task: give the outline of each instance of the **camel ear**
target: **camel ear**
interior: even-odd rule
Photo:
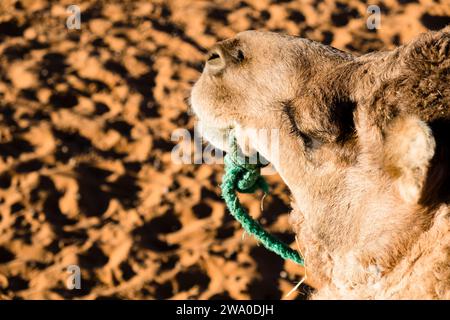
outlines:
[[[384,148],[384,167],[388,174],[394,178],[400,194],[405,201],[411,203],[418,203],[427,174],[429,165],[435,151],[435,141],[431,130],[426,123],[415,117],[409,116],[395,120],[388,129],[385,136],[386,138]]]

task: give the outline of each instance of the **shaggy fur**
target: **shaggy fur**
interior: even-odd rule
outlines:
[[[204,72],[192,90],[191,103],[203,127],[205,137],[218,147],[228,149],[221,138],[232,127],[241,141],[250,141],[251,149],[259,152],[272,163],[291,190],[294,200],[291,221],[303,247],[303,252],[318,289],[313,298],[403,299],[408,298],[433,299],[450,299],[450,217],[449,212],[450,188],[450,133],[450,27],[441,31],[424,34],[413,41],[392,51],[374,53],[358,57],[309,40],[271,33],[249,31],[217,44],[210,52]],[[252,133],[256,129],[275,129],[279,129],[278,154],[271,153],[271,144]]]

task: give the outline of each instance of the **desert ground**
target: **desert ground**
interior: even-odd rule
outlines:
[[[284,261],[257,244],[227,213],[220,195],[220,185],[223,168],[221,164],[174,163],[170,153],[179,142],[170,138],[176,129],[186,129],[193,136],[195,119],[187,103],[190,89],[202,70],[205,53],[216,42],[248,29],[261,29],[298,35],[358,54],[393,48],[428,30],[438,30],[450,23],[450,0],[322,1],[310,0],[290,1],[248,0],[88,1],[2,0],[0,4],[0,299],[306,299],[312,289],[306,284],[287,297],[287,293],[302,279],[303,270],[293,263]],[[267,177],[272,189],[261,210],[261,193],[241,196],[243,203],[264,226],[288,243],[294,244],[294,236],[288,223],[290,200],[289,192],[277,175]],[[66,269],[74,264],[81,269],[81,289],[71,289],[66,285],[71,274]],[[71,14],[67,9],[73,3],[80,8],[81,18],[80,29],[69,29],[66,23]],[[368,5],[377,5],[381,13],[379,29],[368,30]]]

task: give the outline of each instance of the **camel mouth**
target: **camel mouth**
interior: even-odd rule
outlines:
[[[228,153],[232,152],[232,145],[235,143],[238,148],[238,156],[244,158],[252,164],[260,164],[262,168],[268,166],[271,162],[265,157],[262,154],[259,150],[251,148],[243,142],[244,138],[236,134],[235,126],[226,126],[222,127],[218,126],[211,126],[200,120],[199,120],[197,124],[199,132],[203,139],[204,139],[216,148]]]
[[[270,165],[271,163],[256,147],[249,143],[248,137],[243,137],[238,136],[233,127],[228,133],[228,139],[230,148],[232,153],[233,153],[232,157],[239,157],[238,162],[247,164],[256,165],[260,168],[264,168]]]
[[[197,129],[200,134],[204,139],[215,147],[223,151],[229,152],[229,145],[230,135],[233,128],[232,126],[221,126],[211,125],[206,121],[202,121],[200,118],[197,122]]]
[[[230,153],[232,150],[231,146],[233,142],[232,143],[233,138],[239,150],[239,156],[246,159],[251,164],[259,164],[262,168],[271,167],[273,153],[264,154],[255,141],[257,141],[260,129],[242,128],[241,126],[219,119],[206,115],[200,113],[196,113],[197,122],[196,123],[196,130],[201,138],[202,140],[202,144],[207,143],[219,151],[220,157],[224,156],[223,152]],[[271,130],[267,130],[263,129],[263,135],[267,134],[272,135]],[[254,132],[258,133],[255,137],[253,137],[247,133]],[[274,170],[263,169],[271,174],[275,174]]]

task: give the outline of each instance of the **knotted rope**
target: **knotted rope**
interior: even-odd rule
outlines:
[[[235,137],[231,132],[230,137],[230,151],[225,157],[225,172],[221,186],[222,192],[222,196],[225,201],[229,211],[233,216],[242,226],[247,233],[252,235],[268,249],[285,259],[289,259],[304,267],[304,261],[297,251],[294,250],[277,238],[269,233],[256,221],[251,217],[243,207],[238,199],[237,192],[244,193],[254,193],[257,189],[261,189],[265,194],[268,194],[269,188],[265,180],[261,175],[261,168],[264,166],[258,160],[256,164],[251,164],[248,157],[243,157],[241,153]]]

